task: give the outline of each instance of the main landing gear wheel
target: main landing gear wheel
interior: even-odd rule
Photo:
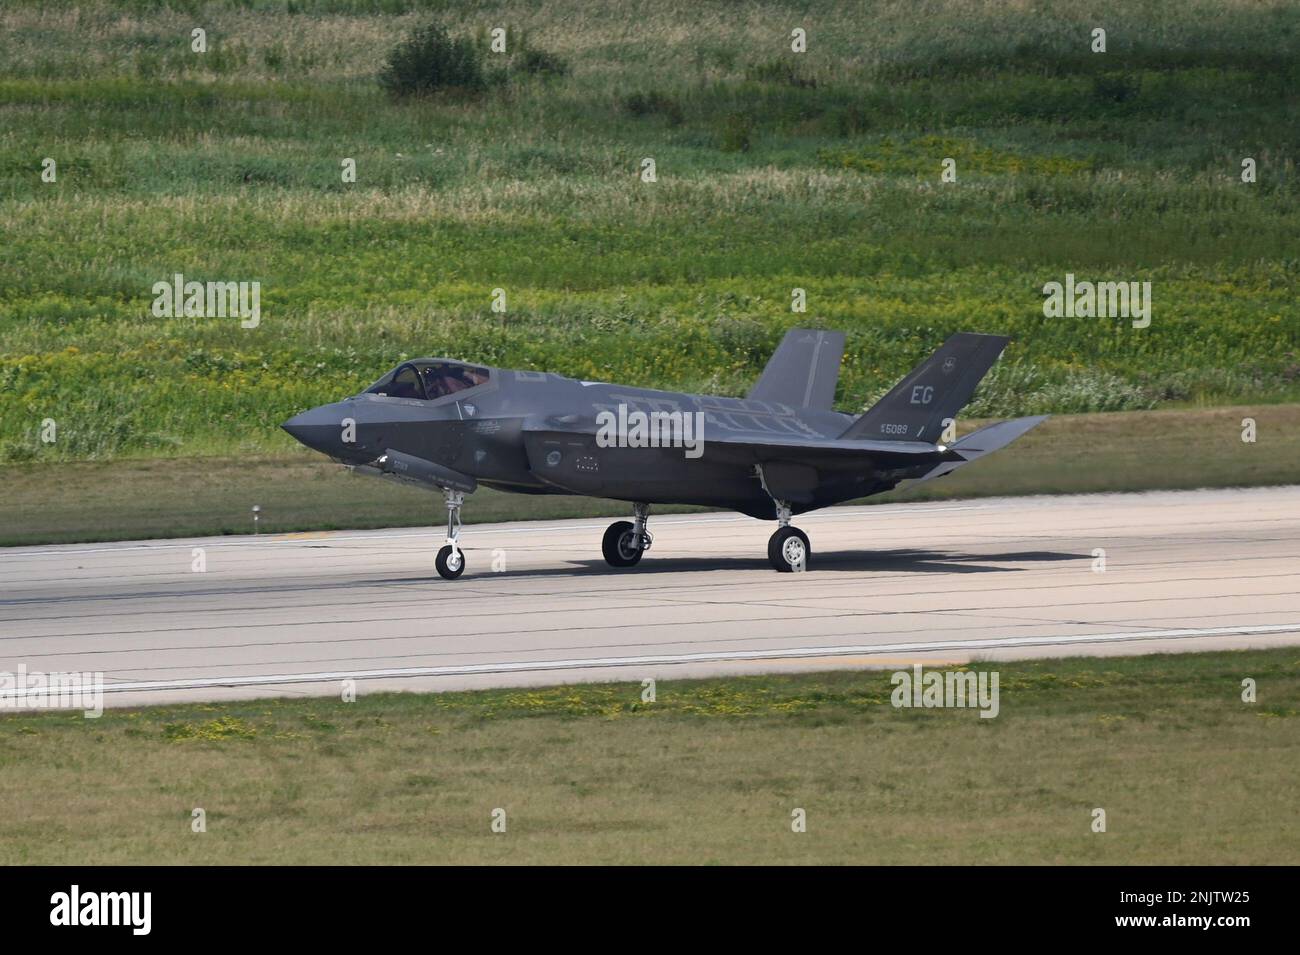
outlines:
[[[435,563],[437,571],[444,579],[453,580],[458,578],[463,574],[466,564],[464,552],[451,544],[446,544],[438,552]]]
[[[780,572],[790,572],[806,569],[811,555],[809,540],[805,533],[793,526],[783,526],[774,533],[768,542],[768,557],[773,567]]]
[[[636,541],[634,524],[627,521],[619,521],[610,525],[604,534],[602,542],[602,550],[604,558],[609,565],[615,567],[629,567],[638,563],[644,552]]]
[[[611,567],[630,567],[636,565],[651,545],[652,539],[646,528],[648,520],[648,504],[634,504],[635,522],[621,521],[615,522],[607,528],[602,541],[602,552],[605,560]]]

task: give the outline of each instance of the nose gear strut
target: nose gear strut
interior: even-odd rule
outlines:
[[[443,492],[448,513],[446,543],[438,552],[435,563],[438,572],[444,579],[455,580],[464,573],[466,563],[464,553],[460,550],[458,541],[461,524],[460,510],[464,500],[464,495],[462,491],[444,488]]]

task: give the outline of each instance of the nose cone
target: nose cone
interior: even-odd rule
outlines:
[[[313,408],[282,423],[281,428],[307,447],[333,457],[351,457],[357,450],[354,437],[349,443],[345,443],[345,427],[344,420],[350,417],[344,404],[336,403]]]

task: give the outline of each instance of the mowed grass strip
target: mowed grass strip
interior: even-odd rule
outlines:
[[[443,524],[446,513],[440,496],[434,492],[351,474],[310,451],[287,451],[277,456],[134,459],[59,464],[53,480],[48,463],[0,466],[0,545],[253,533],[252,506],[260,506],[259,529],[262,533]],[[1292,484],[1300,481],[1300,404],[1057,416],[1001,452],[913,490],[900,490],[870,499],[871,503],[1033,493],[1078,493]],[[614,501],[564,496],[511,495],[482,488],[467,499],[463,519],[472,523],[627,515],[630,505]],[[1243,419],[1255,420],[1255,443],[1242,442]],[[701,510],[697,508],[656,506],[655,514]],[[963,420],[960,431],[969,431],[982,422]]]
[[[1300,857],[1300,828],[1294,811],[1295,767],[1300,757],[1300,649],[976,664],[999,673],[1000,714],[987,720],[974,709],[900,709],[892,707],[890,674],[882,670],[658,682],[656,702],[642,703],[640,682],[429,694],[362,694],[356,702],[303,698],[109,711],[96,721],[65,714],[11,714],[0,720],[0,862],[51,864],[204,863],[473,863],[1294,864]],[[807,813],[807,833],[791,832],[791,812],[799,807]],[[1241,701],[1244,678],[1257,681],[1258,703]],[[193,809],[205,809],[207,833],[191,832]],[[494,809],[506,811],[506,833],[489,830]],[[1090,831],[1096,808],[1106,810],[1107,833]]]

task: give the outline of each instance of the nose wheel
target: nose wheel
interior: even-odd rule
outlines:
[[[458,540],[461,526],[460,511],[464,497],[463,492],[452,490],[443,490],[448,512],[447,529],[447,542],[439,551],[436,557],[435,566],[439,575],[445,579],[452,580],[459,578],[463,574],[466,565],[465,554],[459,547]]]
[[[605,531],[602,542],[602,552],[605,560],[612,567],[631,567],[638,563],[646,550],[650,548],[653,539],[646,529],[648,518],[648,505],[637,503],[634,507],[635,518],[634,522],[620,521],[611,524]]]
[[[440,549],[435,560],[435,564],[438,574],[445,579],[452,580],[459,578],[463,574],[465,567],[465,560],[464,553],[455,545],[447,544]]]

